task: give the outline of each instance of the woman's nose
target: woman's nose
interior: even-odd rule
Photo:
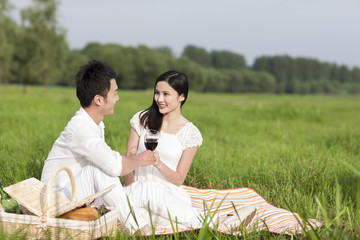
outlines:
[[[159,102],[163,101],[164,97],[163,98],[163,94],[159,94],[158,100]]]

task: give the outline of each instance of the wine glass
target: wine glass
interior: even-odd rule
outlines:
[[[160,131],[152,129],[147,129],[146,132],[144,140],[145,146],[147,150],[151,150],[151,151],[155,150],[158,144],[158,140],[160,136]]]

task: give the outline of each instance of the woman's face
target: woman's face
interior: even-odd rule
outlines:
[[[181,103],[184,99],[184,95],[182,94],[179,96],[176,90],[171,87],[166,81],[159,81],[156,85],[154,93],[154,99],[157,104],[160,113],[162,114],[166,114],[173,111],[180,111],[181,107]]]

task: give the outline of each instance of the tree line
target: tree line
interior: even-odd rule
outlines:
[[[175,57],[168,46],[153,48],[142,45],[135,47],[129,47],[118,44],[103,44],[91,42],[81,49],[70,50],[66,38],[66,30],[58,23],[57,16],[58,0],[33,0],[30,6],[21,10],[21,23],[17,23],[11,16],[10,12],[13,8],[8,0],[0,0],[1,5],[0,12],[0,84],[16,83],[24,86],[31,85],[52,85],[71,86],[75,85],[74,77],[79,67],[91,59],[99,59],[107,62],[114,67],[117,74],[117,81],[120,88],[125,89],[145,89],[152,88],[156,77],[163,72],[172,69],[180,70],[186,73],[190,81],[190,88],[195,91],[210,92],[251,93],[290,93],[301,94],[324,93],[348,93],[353,94],[360,93],[360,67],[350,68],[344,65],[319,61],[311,58],[293,58],[289,56],[263,56],[256,58],[251,67],[242,55],[228,51],[213,50],[209,52],[202,47],[191,45],[186,46],[180,57]]]

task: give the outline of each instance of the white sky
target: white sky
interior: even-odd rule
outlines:
[[[306,57],[339,64],[344,64],[349,67],[360,66],[360,0],[354,0],[101,0],[59,0],[59,19],[61,24],[67,31],[67,39],[71,49],[83,48],[87,43],[93,41],[101,43],[116,43],[126,46],[136,46],[143,44],[149,47],[169,46],[175,55],[180,55],[185,47],[190,44],[204,48],[208,51],[215,50],[226,50],[243,55],[248,64],[252,64],[256,57],[265,56],[282,55],[286,54],[292,57]],[[12,4],[19,8],[27,7],[32,0],[9,0]]]

